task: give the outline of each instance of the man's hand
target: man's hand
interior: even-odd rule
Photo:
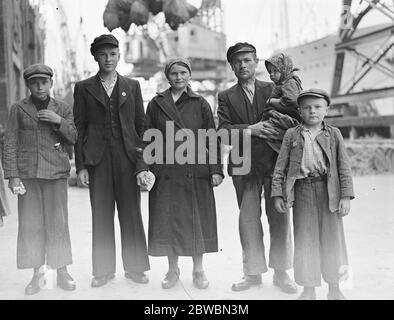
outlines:
[[[254,136],[262,138],[262,134],[261,131],[265,128],[263,122],[258,122],[258,123],[248,126],[248,130],[249,128],[251,131],[251,135]]]
[[[274,200],[274,205],[276,210],[280,213],[286,213],[286,206],[282,197],[275,197]]]
[[[88,171],[87,169],[83,169],[79,171],[78,176],[77,183],[79,187],[89,187],[89,176]]]
[[[38,117],[40,121],[50,122],[51,123],[56,124],[60,124],[62,118],[57,114],[54,111],[45,109],[44,110],[40,110],[38,113]]]
[[[141,171],[143,172],[139,172],[136,177],[137,181],[137,185],[141,187],[141,186],[145,186],[146,184],[146,180],[145,175],[149,172],[147,171]]]
[[[339,204],[339,215],[342,217],[346,216],[349,212],[350,210],[350,198],[348,197],[344,198],[341,198]]]
[[[218,186],[222,183],[223,179],[222,175],[218,174],[213,174],[211,178],[211,183],[213,187],[217,187]]]
[[[11,178],[10,177],[8,186],[12,193],[14,192],[14,187],[19,187],[21,182],[20,178]]]

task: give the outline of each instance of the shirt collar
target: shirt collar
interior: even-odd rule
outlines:
[[[50,96],[48,94],[48,97],[43,101],[36,98],[32,95],[31,96],[31,100],[34,105],[38,107],[42,107],[47,108],[49,104],[50,100]]]
[[[238,82],[241,87],[247,89],[252,90],[254,91],[256,79],[254,78],[252,78],[254,79],[249,82]]]
[[[326,131],[327,129],[326,123],[323,121],[322,122],[322,127],[320,131]],[[309,129],[307,129],[304,125],[304,123],[302,123],[301,126],[301,131],[309,131]]]
[[[117,72],[116,72],[113,78],[109,80],[105,80],[101,78],[100,74],[98,72],[98,76],[101,82],[106,83],[115,83],[118,77],[118,76]]]

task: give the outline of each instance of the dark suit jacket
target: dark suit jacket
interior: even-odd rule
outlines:
[[[106,109],[105,91],[102,89],[99,77],[96,75],[92,77],[76,83],[74,91],[74,115],[76,127],[78,131],[78,138],[75,148],[75,159],[77,172],[89,166],[94,166],[98,164],[102,158],[103,154],[108,142],[105,129]],[[126,153],[130,161],[136,164],[137,172],[147,167],[142,160],[142,154],[139,148],[142,139],[144,119],[145,115],[140,85],[138,81],[127,78],[118,74],[118,90],[119,114],[122,134]]]
[[[242,138],[243,131],[248,128],[249,125],[254,124],[248,119],[247,112],[247,108],[241,86],[237,84],[232,87],[224,91],[219,93],[218,97],[219,105],[218,111],[219,123],[219,130],[224,129],[229,130],[236,129],[240,130],[240,150],[242,151],[243,147]],[[271,94],[273,87],[272,83],[260,81],[256,79],[255,84],[255,98],[257,99],[258,115],[256,123],[261,120],[264,111],[267,106],[266,103]],[[233,171],[234,167],[239,167],[242,165],[237,165],[233,163],[232,158],[230,153],[228,171],[229,175],[233,175]],[[254,140],[252,139],[252,145]]]

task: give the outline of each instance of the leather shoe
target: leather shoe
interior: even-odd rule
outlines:
[[[232,291],[243,291],[249,289],[250,287],[262,284],[261,275],[244,275],[244,276],[241,281],[232,285]]]
[[[115,278],[115,275],[113,274],[109,274],[111,275],[107,275],[99,277],[95,277],[92,279],[91,286],[96,288],[101,287],[107,284],[109,280],[111,280]]]
[[[179,280],[180,270],[178,269],[174,271],[169,271],[166,275],[164,279],[161,284],[162,288],[165,289],[169,289],[175,286]]]
[[[299,297],[298,296],[297,300],[316,300],[316,292],[313,290],[303,290],[303,291]]]
[[[194,286],[198,289],[204,289],[208,288],[209,284],[209,282],[207,278],[206,277],[204,272],[193,272],[193,282]]]
[[[39,292],[40,291],[40,287],[39,284],[40,278],[45,274],[36,274],[38,275],[34,275],[32,279],[25,289],[25,295],[33,295]]]
[[[276,274],[274,274],[273,281],[273,283],[274,285],[279,287],[282,291],[286,293],[291,294],[297,293],[297,287],[294,281],[293,282],[287,274],[288,273],[284,273],[284,274],[279,276]]]
[[[327,297],[328,300],[347,300],[347,299],[340,290],[332,290],[334,291],[329,290]]]
[[[149,281],[148,277],[142,272],[127,272],[126,270],[125,275],[125,277],[132,280],[137,283],[142,284],[147,284]]]
[[[58,273],[57,276],[57,285],[64,290],[68,291],[72,291],[76,289],[76,284],[74,280],[67,271],[62,273]]]

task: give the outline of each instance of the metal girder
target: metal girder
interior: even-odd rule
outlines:
[[[343,51],[337,53],[336,58],[335,64],[334,75],[332,86],[331,94],[333,95],[339,92],[342,85],[342,73],[344,64],[345,56],[345,52]]]
[[[390,25],[379,30],[376,30],[360,36],[352,38],[360,22],[365,15],[372,10],[378,10],[383,13],[385,13],[394,18],[394,11],[381,2],[381,0],[361,0],[360,3],[364,2],[369,5],[364,9],[353,19],[352,28],[340,30],[340,39],[343,40],[336,45],[336,59],[331,94],[334,96],[343,91],[346,90],[347,93],[351,92],[360,81],[374,68],[385,74],[386,76],[393,77],[394,73],[393,71],[378,62],[389,52],[389,51],[394,45],[394,41],[392,40],[394,33],[394,25]],[[356,72],[355,77],[345,85],[342,84],[342,78],[346,54],[350,54],[356,55],[363,60],[363,64]],[[386,38],[388,39],[374,54],[369,57],[358,52],[355,47],[360,44],[378,40],[379,39]],[[352,0],[343,0],[344,11],[345,13],[346,7],[352,6]]]
[[[344,50],[348,49],[350,47],[354,47],[361,43],[364,43],[372,41],[383,38],[389,37],[390,35],[394,35],[394,25],[391,25],[386,27],[379,30],[374,31],[361,36],[346,40],[336,44],[335,48],[337,51]]]
[[[379,62],[373,63],[372,59],[354,49],[350,49],[348,52],[354,56],[362,59],[363,61],[363,68],[367,65],[381,72],[385,75],[389,77],[394,78],[394,70],[390,69],[384,65]],[[389,49],[394,45],[394,41],[390,47]]]
[[[379,1],[364,0],[362,0],[366,2],[372,7],[388,17],[394,22],[394,12],[388,7],[383,4]]]
[[[378,99],[382,99],[390,97],[394,97],[394,87],[386,87],[388,88],[383,88],[377,89],[367,90],[360,92],[353,93],[342,95],[333,96],[332,99],[332,105],[338,105],[345,104],[353,102],[368,101]]]
[[[365,71],[358,75],[351,86],[347,91],[347,93],[350,93],[353,88],[366,76],[369,72],[387,53],[394,45],[394,40],[392,43],[388,45],[386,49],[382,52],[380,54],[377,58],[371,61],[371,62],[365,70]]]
[[[358,16],[354,17],[353,18],[352,25],[352,29],[342,29],[340,32],[341,40],[344,41],[350,39],[356,31],[359,24],[363,18],[372,8],[369,4],[365,9],[358,14]],[[350,4],[348,4],[351,8],[351,5],[352,1],[350,0]],[[378,0],[373,0],[376,1],[380,1]]]

